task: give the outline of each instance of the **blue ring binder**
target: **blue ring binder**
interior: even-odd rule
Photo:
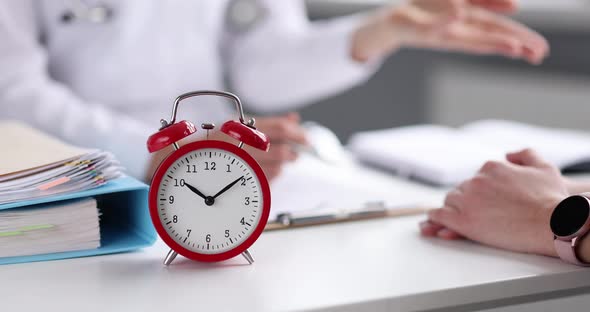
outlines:
[[[97,199],[102,214],[100,223],[101,237],[101,247],[97,249],[25,256],[0,258],[0,264],[8,264],[63,259],[116,253],[134,250],[150,246],[156,241],[156,233],[150,220],[147,201],[148,191],[148,186],[130,177],[123,177],[108,182],[100,187],[70,194],[61,194],[56,196],[0,205],[0,210],[33,206],[39,204],[56,202],[78,198],[93,197]]]

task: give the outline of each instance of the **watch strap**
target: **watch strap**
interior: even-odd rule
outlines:
[[[556,251],[559,257],[563,260],[570,263],[581,266],[590,266],[590,263],[586,263],[581,261],[578,257],[576,252],[577,240],[570,240],[566,241],[558,238],[554,238],[554,243]],[[577,238],[579,239],[583,237]]]

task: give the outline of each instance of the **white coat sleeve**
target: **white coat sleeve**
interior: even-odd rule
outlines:
[[[46,50],[38,43],[38,35],[35,25],[35,19],[32,1],[1,1],[0,6],[0,119],[10,119],[23,121],[37,128],[78,146],[98,148],[112,152],[127,169],[127,173],[138,178],[143,178],[149,156],[146,150],[146,138],[157,127],[150,127],[137,121],[130,117],[119,114],[98,103],[84,101],[65,86],[51,79],[48,74]]]
[[[228,76],[234,90],[259,111],[269,112],[293,109],[323,97],[329,96],[365,82],[379,67],[380,62],[361,64],[353,60],[350,52],[352,35],[364,16],[351,16],[316,22],[310,22],[306,14],[304,1],[294,0],[258,0],[263,7],[263,17],[255,26],[241,34],[230,35],[226,53],[229,63]]]

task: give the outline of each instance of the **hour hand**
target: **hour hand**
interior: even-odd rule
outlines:
[[[207,196],[206,196],[196,188],[193,186],[185,182],[184,185],[188,188],[193,192],[199,196],[204,199],[207,199]]]

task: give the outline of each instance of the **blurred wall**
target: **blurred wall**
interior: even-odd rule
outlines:
[[[480,64],[467,64],[459,62],[441,62],[432,68],[432,72],[427,79],[426,89],[428,95],[424,117],[428,121],[449,125],[458,126],[470,121],[485,118],[495,118],[510,119],[547,126],[564,127],[590,130],[590,76],[563,73],[533,72],[506,67],[497,68]]]

